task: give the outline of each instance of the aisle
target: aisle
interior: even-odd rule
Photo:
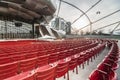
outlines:
[[[106,48],[107,49],[103,50],[101,54],[92,62],[90,62],[90,65],[85,65],[85,68],[84,69],[80,68],[79,69],[79,74],[74,73],[76,72],[73,73],[73,71],[70,71],[70,80],[88,80],[88,77],[91,72],[95,69],[96,69],[97,65],[102,61],[107,54],[108,53],[108,49]],[[68,80],[66,79],[65,79],[62,77],[55,80]]]
[[[118,80],[120,80],[120,66],[118,70],[117,68],[117,72],[116,70],[118,76]],[[120,47],[120,39],[118,43],[119,49]],[[120,60],[119,62],[119,67],[120,65]]]

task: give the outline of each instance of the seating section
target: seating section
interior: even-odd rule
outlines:
[[[119,64],[118,66],[119,52],[119,48],[116,42],[111,42],[113,43],[109,43],[108,46],[110,49],[110,50],[107,56],[105,56],[104,60],[97,66],[97,70],[95,70],[90,74],[89,79],[92,80],[117,80],[117,75],[115,71],[117,68],[118,70]]]
[[[75,39],[69,39],[56,41],[48,42],[50,41],[31,40],[24,40],[0,42],[0,52],[0,80],[4,80],[2,79],[9,80],[55,80],[55,79],[66,75],[67,73],[67,80],[69,80],[69,71],[71,70],[74,72],[75,69],[77,75],[78,73],[78,66],[84,68],[86,63],[89,65],[90,60],[91,62],[97,57],[98,57],[101,52],[106,47],[106,43],[109,48],[110,48],[110,52],[109,53],[105,58],[102,63],[98,66],[98,69],[93,72],[90,77],[90,80],[96,76],[99,75],[98,79],[93,79],[95,80],[99,80],[99,76],[100,77],[101,80],[104,80],[104,79],[101,79],[104,76],[107,78],[105,80],[106,80],[109,78],[111,80],[116,76],[115,70],[120,66],[117,64],[118,60],[118,51],[119,53],[118,47],[116,43],[116,41],[112,40],[92,39],[86,39],[82,38],[82,39],[77,38]],[[107,73],[107,77],[106,75]]]

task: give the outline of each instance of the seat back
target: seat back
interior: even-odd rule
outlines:
[[[58,54],[60,53],[53,53],[49,55],[49,63],[52,63],[58,61]]]
[[[18,63],[16,62],[12,63],[9,63],[1,65],[0,66],[0,80],[2,80],[9,77],[16,75],[18,70]]]
[[[3,64],[9,63],[12,62],[12,61],[11,57],[7,56],[8,57],[0,57],[0,65]]]
[[[58,61],[58,63],[56,71],[56,76],[57,78],[61,77],[67,73],[69,69],[69,65],[70,59],[67,60],[67,58],[65,59],[61,59],[63,60]]]
[[[48,64],[49,55],[45,55],[43,56],[38,56],[37,61],[37,67],[40,67]]]
[[[96,70],[92,72],[89,77],[89,80],[107,80],[109,79],[105,79],[107,78],[105,77],[107,73],[103,72],[105,71],[98,70]]]
[[[36,68],[36,64],[37,58],[30,58],[32,59],[21,60],[19,63],[19,68],[20,72],[23,72],[35,69]]]
[[[71,60],[69,64],[69,70],[74,70],[74,69],[78,64],[78,58],[80,57],[76,57],[74,56],[70,58],[72,59]]]
[[[99,65],[98,68],[98,69],[107,73],[109,73],[111,70],[111,66],[110,65],[106,63],[103,63]]]
[[[55,80],[56,69],[57,65],[50,65],[52,66],[48,65],[46,65],[37,69],[36,78],[35,80]]]

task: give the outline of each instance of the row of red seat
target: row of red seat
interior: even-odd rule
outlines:
[[[91,43],[91,42],[80,44],[79,41],[77,45],[69,42],[69,44],[66,43],[64,47],[64,45],[61,46],[61,43],[56,43],[56,42],[54,43],[54,41],[52,44],[48,42],[44,42],[44,43],[36,44],[35,43],[33,44],[22,45],[18,45],[16,48],[16,46],[11,48],[12,47],[5,47],[3,48],[5,49],[1,48],[0,55],[1,59],[0,57],[0,64],[3,64],[15,61],[23,60],[36,57],[38,56],[49,55],[47,54],[52,55],[57,55],[61,53],[63,55],[64,53],[68,53],[68,55],[72,55],[70,54],[72,51],[72,54],[76,53],[76,51],[80,51],[79,52],[92,47],[96,46],[98,43]],[[44,49],[43,47],[41,50],[41,46],[43,46],[43,45],[44,44],[44,47],[45,46],[49,47]],[[54,45],[52,46],[54,47],[49,48],[53,43],[56,44]],[[55,45],[57,46],[58,45],[58,47],[56,47],[55,49]],[[80,50],[75,50],[78,48]],[[17,50],[18,48],[18,52]],[[60,47],[59,45],[60,44]]]
[[[120,52],[119,54],[119,48],[117,44],[118,43],[113,42],[111,46],[111,48],[108,54],[105,58],[97,67],[97,69],[92,72],[89,77],[90,80],[117,80],[117,74],[115,72],[116,68],[117,70],[119,66],[118,63],[119,56]],[[110,48],[110,43],[109,46]]]
[[[16,57],[16,60],[19,60],[19,61],[14,61],[15,62],[7,63],[7,64],[2,64],[2,65],[0,65],[0,69],[3,69],[3,71],[0,71],[1,72],[1,75],[2,73],[5,73],[4,75],[5,75],[5,76],[2,75],[2,77],[8,77],[12,75],[15,75],[15,74],[12,74],[13,72],[10,72],[12,70],[13,71],[13,68],[16,73],[25,72],[25,71],[31,70],[31,69],[36,68],[37,66],[42,66],[49,63],[56,62],[57,60],[62,59],[69,56],[72,56],[73,54],[71,53],[72,52],[72,50],[70,51],[70,53],[66,53],[66,51],[64,53],[66,53],[67,55],[66,55],[65,54],[63,55],[63,53],[60,53],[59,54],[57,53],[56,56],[53,56],[53,54],[50,55],[38,56],[33,58],[25,59],[25,60],[19,60],[20,59],[22,58],[20,56]],[[0,62],[5,62],[7,59],[5,59]],[[6,76],[7,74],[11,74],[11,75]],[[9,68],[7,69],[7,67],[10,67],[10,69]],[[27,56],[28,58],[29,56]],[[6,74],[5,72],[7,72]],[[68,54],[70,54],[68,55]],[[57,57],[55,58],[55,57]],[[43,62],[43,61],[45,61]],[[79,48],[78,48],[79,49]],[[75,53],[74,53],[75,54]],[[61,55],[62,54],[62,55]],[[62,56],[63,55],[63,56]]]
[[[87,61],[89,62],[90,58],[92,61],[92,57],[94,58],[96,54],[100,52],[100,51],[104,49],[105,45],[105,43],[98,45],[95,43],[93,44],[92,44],[80,47],[81,46],[77,47],[71,49],[71,48],[68,50],[63,51],[56,53],[58,54],[56,59],[54,55],[53,57],[54,53],[53,54],[51,53],[47,55],[41,56],[37,57],[37,59],[39,58],[41,59],[37,60],[37,62],[39,63],[36,63],[36,58],[36,57],[32,58],[27,59],[16,62],[0,65],[0,70],[3,70],[1,71],[0,72],[0,78],[1,80],[8,77],[13,76],[13,77],[6,79],[9,80],[19,80],[17,79],[24,80],[53,80],[58,77],[60,77],[66,74],[67,72],[68,76],[68,80],[69,79],[69,75],[68,70],[74,70],[75,67],[76,69],[76,73],[78,73],[77,69],[77,65],[81,65],[83,63]],[[52,64],[54,65],[48,65],[48,63]],[[55,64],[52,63],[55,62]],[[82,53],[81,51],[82,48]],[[32,73],[31,71],[32,69]],[[44,65],[46,66],[43,66]],[[21,74],[18,74],[19,73]]]

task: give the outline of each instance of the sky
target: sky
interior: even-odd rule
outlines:
[[[101,0],[102,1],[87,13],[87,14],[91,21],[92,22],[97,20],[111,13],[120,9],[120,0]],[[60,11],[58,16],[63,18],[67,21],[73,22],[75,19],[79,17],[82,13],[78,10],[65,3],[62,2],[61,5]],[[93,5],[100,0],[64,0],[65,1],[66,1],[76,6],[80,9],[85,12],[86,11]],[[120,12],[119,12],[115,14],[100,21],[94,24],[92,24],[92,31],[96,29],[104,26],[115,22],[120,21]],[[87,25],[88,23],[89,25],[89,22],[87,18],[85,17],[87,16],[84,16],[80,18],[77,22],[72,25],[73,29],[76,30],[77,30]],[[119,24],[115,24],[115,25],[110,26],[106,28],[100,30],[103,31],[104,33],[108,33],[114,29],[114,27],[117,27],[115,26]],[[90,30],[90,26],[87,27],[82,30],[85,32],[89,32]],[[59,0],[53,0],[53,1],[56,5],[56,7],[58,8],[59,2]],[[57,10],[59,9],[56,10],[55,16],[57,14]],[[120,31],[115,32],[120,34]],[[100,12],[100,14],[97,14],[95,13]],[[120,29],[120,25],[119,27],[116,29]]]

